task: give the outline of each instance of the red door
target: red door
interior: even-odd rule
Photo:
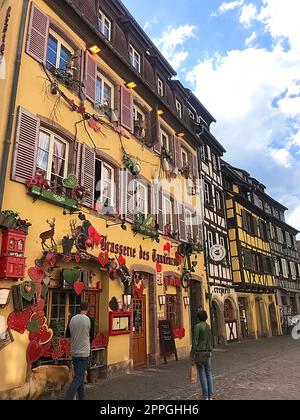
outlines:
[[[141,368],[146,366],[146,300],[145,296],[140,298],[134,298],[133,303],[133,358],[134,368]]]

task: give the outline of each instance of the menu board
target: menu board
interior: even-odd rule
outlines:
[[[159,325],[159,334],[160,340],[161,350],[163,354],[165,363],[167,363],[167,355],[168,355],[174,354],[177,362],[178,360],[177,351],[171,323],[169,320],[160,320],[158,321]]]

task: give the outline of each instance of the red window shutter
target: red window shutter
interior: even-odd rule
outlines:
[[[182,162],[181,149],[181,145],[180,141],[178,137],[175,137],[175,164],[178,169],[181,169],[182,167]]]
[[[32,178],[35,174],[37,153],[38,139],[40,127],[40,122],[39,118],[24,109],[20,107],[18,113],[17,127],[16,132],[15,145],[12,169],[12,180],[26,184],[26,180]]]
[[[49,17],[39,8],[32,2],[29,24],[28,31],[26,48],[26,52],[32,57],[40,63],[46,63],[49,26]]]
[[[121,125],[128,129],[128,130],[132,132],[133,130],[133,97],[131,91],[125,87],[121,86]]]
[[[134,218],[135,208],[135,185],[134,178],[130,171],[127,170],[127,199],[126,216],[126,220],[130,222],[133,222]]]
[[[186,231],[185,218],[185,208],[184,204],[182,204],[178,203],[178,211],[179,229],[179,239],[182,241],[186,241],[187,239]]]
[[[81,176],[80,178],[82,186],[86,189],[87,193],[84,200],[83,205],[90,207],[93,207],[94,203],[95,176],[95,151],[89,147],[85,144],[82,144],[81,149]]]
[[[86,51],[85,58],[85,75],[84,80],[86,93],[86,97],[91,101],[94,103],[96,99],[96,90],[97,68],[97,64],[92,57],[88,51]]]

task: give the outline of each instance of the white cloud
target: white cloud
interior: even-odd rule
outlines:
[[[278,165],[288,168],[291,166],[292,156],[288,150],[284,149],[270,149],[270,155]]]
[[[250,27],[253,20],[256,18],[257,14],[257,9],[255,5],[251,3],[250,4],[244,5],[242,8],[241,14],[240,17],[240,22],[246,27]]]
[[[240,7],[244,4],[244,0],[234,0],[236,1],[227,2],[223,2],[219,8],[218,10],[220,14],[223,14],[227,12],[231,11]]]
[[[290,212],[287,218],[287,223],[294,227],[300,231],[300,205],[299,205],[295,207],[293,211]],[[300,239],[299,237],[298,239]]]
[[[246,39],[245,44],[245,45],[249,47],[253,46],[254,41],[257,39],[257,36],[255,32],[254,32]]]
[[[166,57],[174,68],[178,69],[187,58],[188,54],[187,50],[183,48],[185,43],[191,38],[194,38],[197,28],[196,26],[187,24],[175,28],[170,26],[167,29],[159,39],[153,40],[156,44],[161,50],[162,54]]]

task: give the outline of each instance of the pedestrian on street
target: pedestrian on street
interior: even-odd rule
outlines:
[[[197,323],[194,329],[193,341],[192,345],[191,358],[196,365],[198,369],[200,384],[201,384],[202,394],[204,400],[212,400],[214,392],[213,386],[212,365],[212,352],[213,348],[212,339],[212,334],[211,329],[207,322],[208,317],[206,311],[200,311],[197,316],[199,323]]]
[[[80,314],[76,315],[72,317],[67,328],[66,337],[71,339],[71,352],[74,370],[74,379],[66,393],[64,400],[73,400],[77,393],[79,400],[85,400],[84,389],[84,385],[85,373],[88,367],[91,348],[90,344],[91,338],[91,332],[92,324],[90,319],[87,315],[88,311],[88,305],[86,302],[82,302],[80,306]]]

